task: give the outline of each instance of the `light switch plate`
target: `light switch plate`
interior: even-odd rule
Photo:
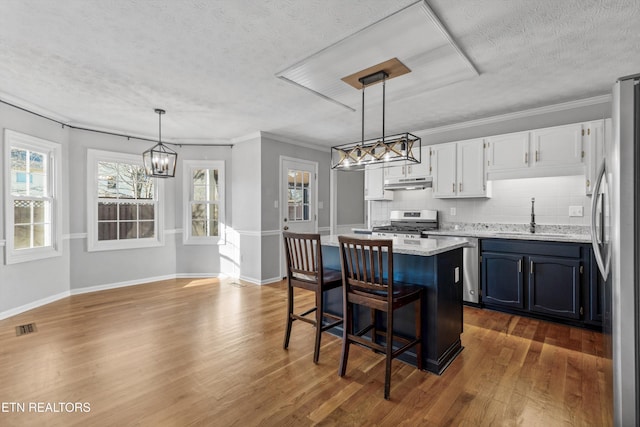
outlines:
[[[583,212],[583,206],[569,206],[569,217],[583,217],[584,213]]]

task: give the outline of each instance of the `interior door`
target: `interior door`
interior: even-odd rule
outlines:
[[[317,233],[317,162],[281,157],[280,177],[280,214],[281,230],[304,233]],[[281,278],[285,276],[286,272],[283,243],[280,243]]]

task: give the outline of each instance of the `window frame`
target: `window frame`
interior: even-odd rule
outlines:
[[[222,245],[226,243],[226,236],[225,213],[226,206],[225,191],[225,160],[183,160],[182,164],[183,172],[183,245]],[[193,169],[218,169],[218,189],[219,199],[217,203],[218,207],[218,236],[192,236],[191,205],[194,202],[193,197]]]
[[[4,166],[5,216],[4,220],[5,226],[5,264],[13,264],[61,256],[63,251],[62,217],[63,219],[62,198],[62,145],[58,143],[8,129],[4,130]],[[51,229],[50,233],[51,245],[42,247],[19,249],[14,249],[15,241],[14,229],[15,223],[14,200],[25,198],[11,195],[11,148],[43,152],[47,158],[46,183],[46,190],[47,196],[27,196],[28,199],[35,200],[41,199],[51,201]]]
[[[156,247],[164,246],[164,183],[162,179],[152,178],[154,182],[154,202],[155,206],[154,217],[154,237],[150,238],[122,239],[118,240],[98,240],[98,203],[100,199],[98,195],[98,162],[107,162],[125,163],[143,167],[142,156],[134,154],[115,152],[93,149],[87,149],[87,252],[97,251],[120,250]]]

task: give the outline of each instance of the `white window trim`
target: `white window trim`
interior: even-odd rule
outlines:
[[[221,245],[225,244],[226,240],[226,235],[225,212],[226,208],[225,189],[225,162],[222,160],[183,160],[183,245],[212,245],[216,244]],[[192,228],[191,220],[192,176],[193,169],[218,169],[219,173],[218,177],[219,191],[218,215],[219,227],[219,236],[192,236],[191,232]]]
[[[87,149],[87,179],[86,183],[87,191],[87,251],[91,252],[96,251],[119,250],[164,246],[164,184],[163,179],[155,179],[154,186],[156,202],[154,238],[127,239],[103,241],[98,240],[98,225],[97,163],[100,161],[128,163],[143,166],[142,155],[114,152],[92,149]]]
[[[62,148],[61,144],[24,134],[5,128],[4,137],[4,143],[5,147],[4,154],[5,210],[5,264],[12,264],[60,256],[63,252],[62,225],[63,212],[61,195],[62,169]],[[51,213],[51,246],[46,247],[14,250],[14,225],[13,198],[10,191],[11,176],[10,172],[11,164],[11,146],[45,153],[48,157],[48,172],[47,179],[50,184],[52,202]]]

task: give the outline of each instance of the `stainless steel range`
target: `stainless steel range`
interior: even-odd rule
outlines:
[[[389,238],[397,237],[405,239],[419,239],[427,236],[428,231],[438,230],[438,212],[435,210],[425,210],[413,211],[395,210],[391,212],[390,218],[391,224],[389,225],[373,227],[372,232],[373,236]]]

